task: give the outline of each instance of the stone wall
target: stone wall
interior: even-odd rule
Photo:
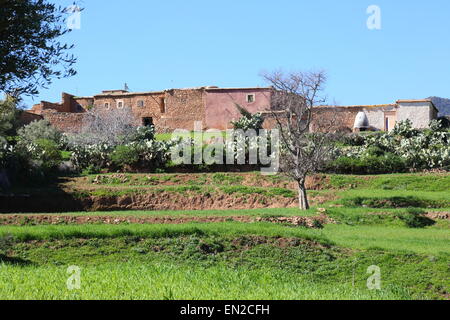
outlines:
[[[340,108],[330,107],[318,107],[313,109],[313,114],[310,129],[313,132],[333,131],[346,132],[352,132],[357,114],[361,111],[363,111],[363,107],[353,108]]]
[[[111,110],[119,107],[120,102],[122,107],[131,109],[136,119],[136,125],[144,125],[146,121],[150,121],[155,125],[157,132],[170,132],[176,129],[184,129],[193,130],[195,121],[205,121],[204,108],[203,89],[175,89],[161,92],[135,93],[105,93],[94,97],[94,102],[95,108],[101,108],[105,110]]]
[[[124,108],[130,108],[136,118],[136,125],[138,126],[143,125],[143,118],[151,118],[153,122],[156,126],[160,126],[161,122],[161,109],[164,103],[164,93],[160,92],[155,93],[129,94],[106,94],[95,96],[95,108],[99,108],[106,111],[118,108],[119,101],[121,102]]]
[[[161,127],[168,131],[172,131],[176,129],[181,129],[194,130],[195,121],[205,123],[205,112],[204,89],[200,88],[201,89],[187,89],[183,90],[177,89],[167,91],[165,96],[166,104],[166,111],[161,120]]]

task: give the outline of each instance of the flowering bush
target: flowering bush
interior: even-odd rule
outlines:
[[[171,142],[167,142],[151,140],[144,140],[137,142],[132,142],[128,144],[117,146],[111,156],[112,163],[122,169],[129,168],[137,168],[147,170],[149,170],[165,166],[169,159]]]
[[[146,140],[154,140],[155,136],[155,131],[154,126],[143,126],[136,128],[135,132],[130,135],[129,143],[130,142],[138,142]]]
[[[73,139],[70,146],[72,153],[71,160],[75,168],[80,171],[88,169],[89,173],[93,173],[98,172],[102,169],[109,169],[113,168],[124,169],[142,169],[149,170],[163,166],[168,162],[170,154],[169,151],[175,141],[158,141],[154,140],[154,127],[138,127],[131,135],[127,143],[120,144],[118,143],[103,143],[91,144],[77,143]]]
[[[263,123],[264,123],[264,119],[261,113],[252,114],[247,110],[243,107],[238,104],[234,104],[239,112],[240,112],[242,116],[239,120],[230,122],[234,127],[234,129],[241,129],[245,131],[250,130],[250,129],[257,130],[262,129]]]
[[[261,113],[257,113],[250,116],[245,116],[240,118],[239,120],[231,122],[234,127],[234,129],[241,129],[245,131],[251,129],[257,130],[262,128],[263,122],[264,124],[264,119]]]

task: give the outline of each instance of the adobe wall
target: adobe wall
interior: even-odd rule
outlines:
[[[176,129],[181,129],[194,130],[194,126],[195,122],[203,122],[203,129],[207,129],[205,126],[205,112],[204,89],[187,89],[183,90],[175,89],[167,91],[165,96],[166,100],[166,112],[161,119],[161,128],[165,128],[165,131],[172,131]],[[157,125],[157,130],[160,130]]]
[[[368,118],[370,130],[381,131],[385,130],[385,112],[395,112],[397,116],[397,121],[405,120],[398,114],[402,114],[402,108],[397,107],[397,105],[384,105],[382,106],[361,106],[343,107],[341,106],[336,108],[330,107],[318,107],[315,111],[316,116],[311,127],[313,131],[320,131],[318,122],[325,123],[325,127],[327,127],[329,122],[334,122],[333,128],[341,130],[353,130],[356,117],[359,112],[364,112]],[[411,114],[410,114],[406,116],[412,119],[416,116]],[[416,112],[423,112],[422,108],[414,110]]]
[[[94,98],[88,97],[75,97],[73,98],[76,104],[85,110],[86,110],[90,107],[93,107],[94,103]]]
[[[117,102],[123,102],[124,108],[131,108],[132,111],[136,118],[136,125],[139,126],[143,124],[141,119],[147,117],[152,118],[155,125],[159,126],[161,123],[161,107],[164,97],[164,93],[151,93],[147,94],[130,94],[124,95],[110,94],[95,96],[94,99],[95,108],[99,108],[107,112],[108,110],[105,104],[109,103],[109,110],[117,109]],[[144,102],[142,107],[138,105],[139,100]]]
[[[72,133],[79,133],[81,130],[85,113],[71,113],[57,112],[53,110],[45,110],[42,115],[44,119],[48,120],[51,124],[53,126],[57,129],[63,132]]]
[[[324,107],[318,107],[313,109],[313,114],[311,122],[310,130],[313,132],[319,132],[332,130],[344,132],[352,132],[353,130],[355,120],[357,115],[360,111],[364,111],[364,108],[346,108]]]
[[[84,106],[85,107],[93,104],[93,99],[86,98],[82,98],[76,99],[73,95],[66,93],[62,93],[62,101],[59,103],[53,103],[46,101],[42,101],[38,104],[34,105],[30,112],[37,114],[42,114],[46,110],[54,110],[60,112],[72,113],[85,112]]]
[[[39,104],[35,104],[30,111],[33,113],[37,114],[41,114],[44,110],[50,110],[48,109],[59,111],[61,110],[61,103],[53,103],[45,101],[41,101]]]
[[[419,129],[428,128],[430,121],[437,118],[436,111],[432,106],[430,102],[423,102],[419,103],[399,103],[399,108],[397,114],[397,121],[403,121],[407,119],[411,120],[413,127]]]
[[[235,105],[237,103],[252,113],[265,111],[271,106],[271,90],[266,88],[252,88],[248,89],[235,90],[229,89],[205,89],[205,120],[207,128],[212,128],[221,130],[232,129],[231,121],[235,121],[242,117]],[[255,98],[254,102],[247,102],[247,95],[254,94]]]

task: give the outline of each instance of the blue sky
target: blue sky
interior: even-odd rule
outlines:
[[[389,103],[399,99],[425,98],[432,95],[450,97],[450,1],[446,0],[369,0],[309,0],[280,0],[276,1],[256,0],[205,1],[201,0],[177,1],[130,0],[126,1],[86,0],[80,2],[85,9],[81,15],[81,29],[73,31],[64,38],[76,46],[73,52],[78,58],[76,66],[78,73],[75,77],[54,81],[48,90],[42,90],[34,100],[28,98],[24,101],[28,106],[41,100],[59,101],[62,90],[77,95],[92,95],[107,89],[122,89],[125,81],[133,92],[210,85],[225,87],[265,86],[259,75],[261,71],[278,69],[293,70],[325,69],[329,78],[326,88],[329,102],[344,105]],[[369,30],[365,24],[369,16],[366,11],[371,4],[381,8],[381,30]],[[73,1],[55,0],[57,4],[68,5]]]

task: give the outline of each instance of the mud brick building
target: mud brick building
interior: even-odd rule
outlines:
[[[77,132],[81,129],[84,113],[93,108],[101,108],[106,111],[116,108],[130,108],[136,119],[136,125],[149,125],[153,124],[158,132],[170,132],[176,129],[184,129],[193,130],[195,121],[202,121],[204,130],[213,128],[223,130],[231,127],[230,121],[239,119],[240,115],[236,108],[235,103],[242,105],[251,112],[263,111],[270,107],[271,95],[271,88],[235,88],[199,87],[201,88],[177,89],[172,89],[154,92],[130,92],[123,90],[108,90],[91,97],[78,97],[66,93],[62,93],[62,100],[59,104],[44,101],[34,106],[29,112],[41,116],[49,121],[60,130],[67,132]]]
[[[28,111],[30,120],[33,116],[47,119],[57,128],[65,132],[79,132],[83,124],[83,119],[87,111],[93,108],[99,108],[106,112],[118,108],[129,108],[136,118],[136,125],[154,125],[157,132],[171,132],[176,129],[182,129],[193,130],[195,122],[201,121],[204,130],[211,129],[223,130],[232,128],[231,122],[242,117],[234,104],[239,104],[252,113],[260,112],[266,115],[265,127],[270,128],[274,126],[274,121],[270,117],[271,100],[273,89],[260,87],[246,88],[220,88],[211,86],[185,89],[171,89],[153,92],[129,92],[125,90],[107,90],[94,96],[86,97],[79,97],[66,93],[62,93],[62,100],[59,104],[43,101]],[[315,112],[318,117],[332,118],[336,116],[336,129],[351,131],[378,130],[391,130],[397,121],[411,119],[415,128],[426,128],[431,120],[437,118],[437,110],[430,100],[400,100],[393,104],[364,106],[319,106],[315,108]],[[314,121],[311,126],[311,131],[320,131],[320,127]]]
[[[316,107],[315,111],[318,116],[326,118],[336,117],[336,127],[346,130],[355,132],[360,131],[389,131],[393,129],[396,123],[401,121],[410,120],[414,128],[421,129],[428,128],[430,121],[438,118],[439,111],[434,105],[431,100],[424,99],[422,100],[399,100],[392,104],[356,106],[341,106],[337,107],[323,106]],[[311,130],[316,131],[320,130],[313,122]]]

